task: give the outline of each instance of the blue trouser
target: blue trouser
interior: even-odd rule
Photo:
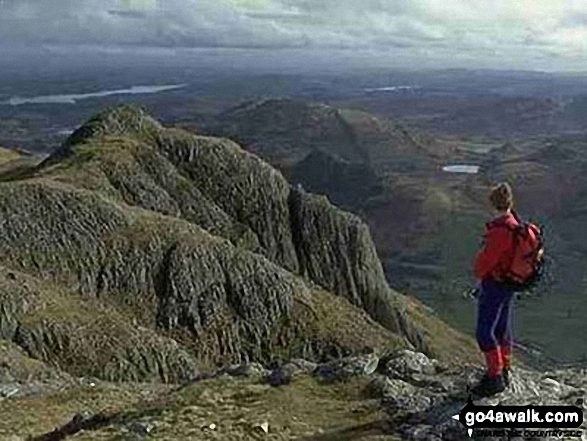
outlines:
[[[511,306],[514,293],[512,290],[490,279],[481,283],[478,300],[477,323],[476,336],[479,347],[484,353],[500,347],[511,347],[513,339],[512,334],[512,308]]]

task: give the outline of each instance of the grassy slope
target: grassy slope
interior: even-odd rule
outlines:
[[[0,422],[0,437],[7,440],[13,435],[38,435],[70,421],[73,414],[83,409],[91,414],[101,412],[110,418],[105,426],[79,433],[69,439],[76,440],[111,440],[130,439],[128,432],[139,423],[150,423],[156,425],[152,435],[159,440],[288,440],[292,439],[313,440],[394,440],[391,436],[382,433],[384,415],[365,401],[366,380],[360,379],[334,385],[322,385],[312,378],[303,376],[297,378],[287,388],[273,388],[252,380],[223,377],[193,384],[179,389],[161,386],[146,386],[127,384],[114,386],[106,384],[75,386],[40,397],[32,397],[0,402],[0,414],[4,415]],[[268,422],[269,431],[266,435],[258,426]],[[211,424],[217,425],[213,431],[209,429]]]
[[[7,149],[0,147],[0,166],[1,166],[9,162],[19,158],[20,156],[17,151]]]

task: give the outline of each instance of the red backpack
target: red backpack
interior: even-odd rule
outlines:
[[[511,286],[517,290],[526,290],[531,288],[536,285],[542,275],[543,265],[544,247],[542,233],[541,229],[536,225],[532,223],[522,221],[516,213],[513,214],[519,225],[515,227],[508,227],[514,236],[514,248],[510,264],[504,276],[504,282]]]

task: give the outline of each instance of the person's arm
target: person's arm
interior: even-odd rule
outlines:
[[[507,228],[501,227],[494,227],[487,231],[485,237],[485,243],[481,252],[477,255],[474,266],[475,277],[480,281],[484,280],[489,275],[495,270],[503,259],[505,254],[510,251],[511,233]]]

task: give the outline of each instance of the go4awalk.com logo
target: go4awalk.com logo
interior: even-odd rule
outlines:
[[[470,396],[466,406],[453,418],[465,426],[470,437],[479,437],[514,436],[527,438],[531,437],[542,438],[540,437],[581,438],[583,432],[579,428],[583,422],[583,410],[577,406],[503,406],[499,405],[493,406],[475,406]],[[579,400],[578,405],[583,404]]]

